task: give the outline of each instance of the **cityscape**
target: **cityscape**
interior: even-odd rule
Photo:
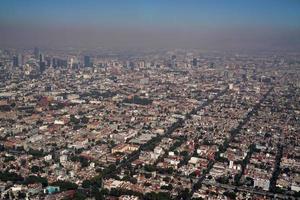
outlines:
[[[182,39],[177,43],[172,40],[159,38],[148,40],[139,35],[135,46],[130,42],[137,35],[124,39],[109,32],[103,39],[111,38],[107,44],[97,44],[94,38],[81,40],[79,36],[67,32],[66,43],[52,35],[44,35],[38,30],[32,32],[30,37],[22,36],[28,30],[11,28],[16,24],[14,15],[18,18],[26,3],[4,0],[0,11],[0,42],[0,199],[49,200],[172,200],[222,200],[239,200],[300,199],[300,34],[286,33],[290,39],[274,43],[275,34],[263,39],[251,39],[252,46],[239,41],[232,41],[233,46],[229,47],[226,41],[219,46],[207,40],[212,48],[200,47],[194,37]],[[61,3],[55,0],[42,3],[34,1],[28,3],[28,12],[34,11],[38,7],[42,9],[45,4],[53,5],[53,14],[62,7],[69,8],[62,15],[50,17],[53,22],[62,24],[74,17],[73,10],[76,6],[66,0]],[[101,3],[93,2],[89,8],[94,12],[93,6],[118,9],[125,13],[136,13],[129,10],[123,11],[130,3]],[[300,13],[285,17],[285,13],[278,14],[288,26],[300,27]],[[186,3],[160,3],[156,1],[144,5],[143,16],[154,6],[184,7]],[[300,10],[300,2],[287,0],[280,3],[291,11]],[[190,1],[191,6],[218,6]],[[276,16],[264,21],[276,26]],[[74,4],[83,9],[82,1],[75,0]],[[23,21],[32,20],[31,14],[26,14]],[[219,11],[230,9],[221,3]],[[73,35],[78,41],[87,41],[79,44],[72,40]],[[152,24],[160,23],[153,15]],[[159,19],[172,22],[165,16]],[[256,6],[265,6],[254,0]],[[113,23],[116,19],[104,19]],[[49,20],[44,14],[40,18]],[[78,16],[87,14],[79,11]],[[181,27],[179,19],[176,26]],[[100,15],[106,16],[107,10]],[[39,41],[42,36],[45,43]],[[273,6],[272,1],[265,1]],[[283,33],[279,38],[286,38]],[[153,31],[154,35],[162,33]],[[269,46],[269,42],[277,47]],[[186,41],[187,46],[181,44]]]

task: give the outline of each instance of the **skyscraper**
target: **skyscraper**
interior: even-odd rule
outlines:
[[[171,60],[171,66],[172,68],[176,68],[176,55],[172,55]]]
[[[46,57],[45,59],[46,67],[48,67],[48,68],[52,66],[52,59],[50,57]]]
[[[36,46],[34,49],[34,56],[36,60],[37,58],[37,61],[40,57],[40,52],[38,48]]]
[[[39,63],[40,69],[40,73],[43,73],[46,69],[46,64],[44,60],[44,56],[45,55],[41,54],[39,56]]]
[[[90,67],[91,63],[90,62],[90,56],[84,56],[84,67]]]
[[[46,69],[46,63],[44,62],[40,62],[40,73],[43,73]]]
[[[192,64],[194,67],[197,66],[198,63],[197,58],[193,58],[192,63]]]
[[[41,53],[39,56],[39,60],[40,64],[42,62],[44,62],[44,55]]]
[[[17,56],[13,56],[13,67],[18,67],[19,65],[18,61],[18,57]]]
[[[13,67],[21,67],[23,64],[23,55],[19,54],[14,56],[13,57]]]

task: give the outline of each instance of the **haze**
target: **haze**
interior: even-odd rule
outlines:
[[[189,0],[185,1],[141,1],[137,0],[121,1],[96,1],[62,0],[42,1],[32,0],[28,1],[2,0],[0,4],[0,45],[8,47],[30,47],[34,46],[47,47],[79,47],[92,48],[96,47],[117,48],[190,48],[215,49],[225,50],[229,49],[274,50],[293,50],[300,49],[300,1],[294,0],[287,0],[281,1],[275,0],[229,1],[205,0],[193,1]]]

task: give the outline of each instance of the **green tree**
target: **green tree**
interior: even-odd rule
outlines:
[[[74,190],[76,190],[78,187],[78,185],[74,183],[67,181],[63,181],[59,180],[61,181],[57,181],[51,184],[51,185],[55,186],[59,186],[61,191]]]
[[[28,176],[26,179],[25,177],[24,184],[29,185],[27,184],[41,183],[43,186],[44,187],[48,185],[48,180],[46,178],[33,175]]]
[[[31,172],[33,173],[37,173],[41,170],[39,166],[33,165],[31,168]]]

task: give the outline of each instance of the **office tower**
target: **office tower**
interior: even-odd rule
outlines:
[[[225,80],[228,80],[229,78],[229,73],[226,69],[226,71],[224,71],[224,76]]]
[[[71,69],[78,69],[79,68],[79,64],[77,63],[73,63],[71,67],[73,68]]]
[[[53,68],[57,68],[58,67],[57,60],[58,59],[54,58],[52,60],[52,66]]]
[[[145,62],[143,61],[141,61],[137,64],[139,64],[139,68],[144,68],[145,66]]]
[[[25,58],[25,56],[21,54],[18,54],[18,57],[19,67],[23,67]]]
[[[68,65],[68,61],[63,59],[57,59],[57,66],[60,67],[67,67]]]
[[[126,67],[129,68],[130,68],[130,61],[128,59],[126,62]]]
[[[198,63],[197,58],[193,58],[192,63],[192,64],[194,67],[197,66]]]
[[[13,56],[13,67],[15,67],[15,68],[23,66],[23,61],[24,59],[22,55],[21,54],[17,54],[19,55]]]
[[[134,69],[135,67],[135,63],[132,61],[129,62],[129,67],[130,69]]]
[[[176,55],[172,55],[171,60],[171,66],[172,68],[176,68]]]
[[[90,67],[91,65],[90,61],[90,57],[88,56],[84,56],[84,67]]]
[[[18,61],[18,57],[17,56],[13,56],[13,67],[18,67],[19,65]]]
[[[44,62],[44,55],[41,53],[40,52],[39,58],[39,62]]]
[[[36,60],[37,58],[37,61],[40,57],[40,52],[38,48],[36,46],[34,49],[34,56]]]
[[[74,61],[74,59],[72,58],[69,59],[68,68],[72,68]]]
[[[46,69],[46,64],[44,60],[44,56],[45,55],[41,54],[39,56],[39,63],[40,69],[40,73],[43,73]]]
[[[46,63],[44,62],[40,62],[40,73],[43,73],[46,69]]]
[[[46,57],[45,60],[46,65],[48,68],[52,66],[52,61],[50,57]]]

